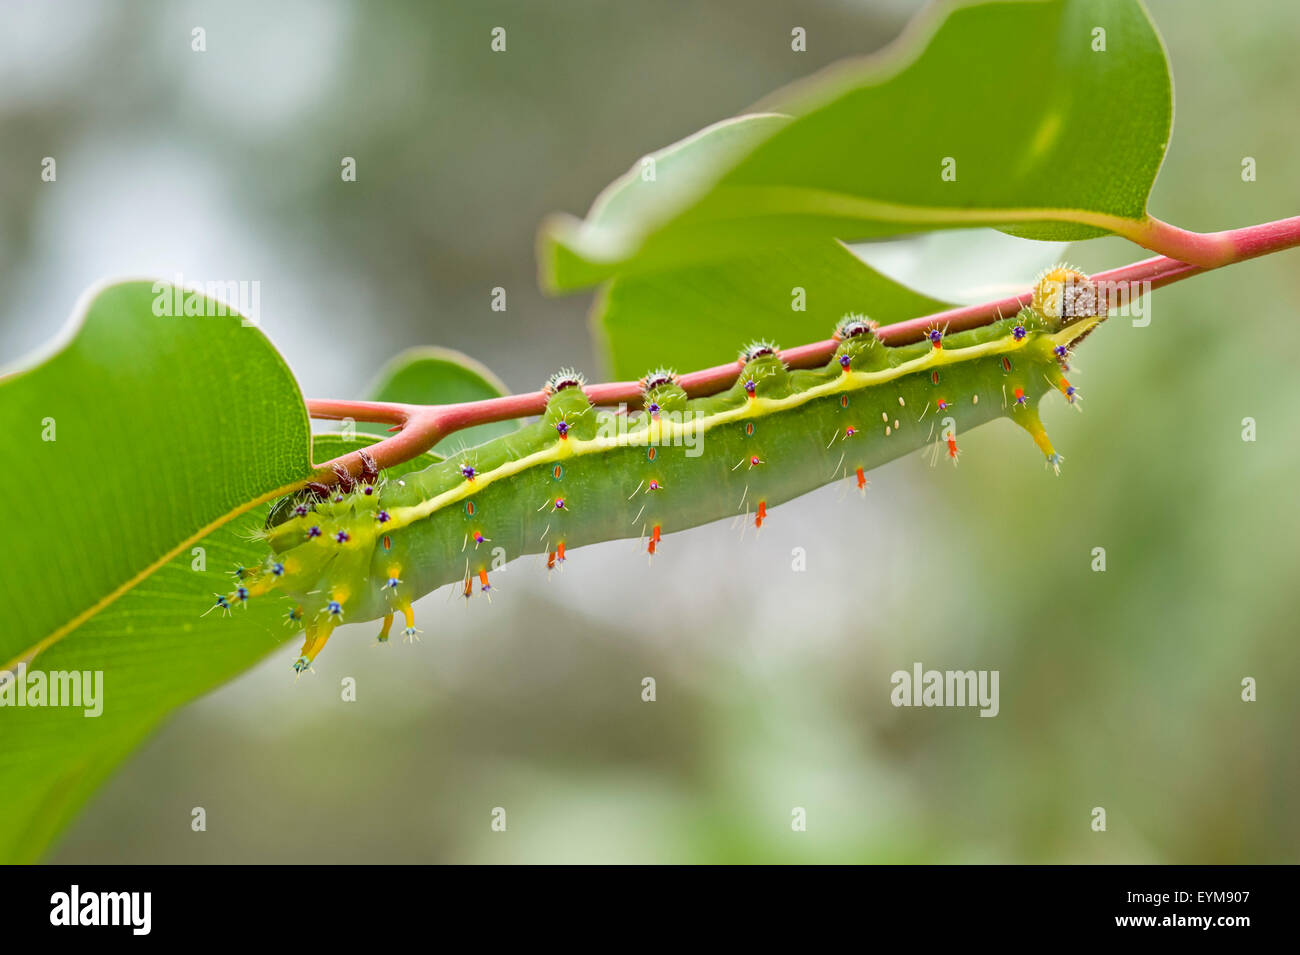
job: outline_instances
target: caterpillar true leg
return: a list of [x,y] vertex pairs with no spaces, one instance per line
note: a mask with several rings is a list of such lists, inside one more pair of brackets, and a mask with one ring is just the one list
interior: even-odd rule
[[379,467],[373,457],[366,450],[360,449],[358,454],[362,462],[363,468],[359,478],[360,482],[367,484],[372,484],[379,474]]
[[356,482],[347,469],[342,465],[336,463],[331,467],[338,480],[339,487],[342,492],[347,493],[352,490]]
[[318,499],[324,500],[328,498],[330,494],[330,487],[320,482],[311,481],[305,485],[305,489],[309,494]]

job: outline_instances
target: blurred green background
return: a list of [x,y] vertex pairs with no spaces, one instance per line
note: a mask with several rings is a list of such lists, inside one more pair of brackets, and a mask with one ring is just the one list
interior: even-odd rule
[[[1053,481],[1029,441],[1006,422],[966,436],[958,470],[914,455],[876,472],[866,501],[833,486],[777,509],[759,540],[721,524],[668,537],[653,568],[633,541],[580,549],[550,581],[535,558],[513,564],[494,581],[498,597],[465,608],[441,591],[417,605],[425,642],[374,649],[371,623],[341,629],[310,679],[292,682],[293,641],[250,673],[177,714],[102,790],[50,857],[57,862],[524,861],[1295,862],[1300,856],[1296,567],[1300,324],[1300,252],[1214,272],[1155,295],[1148,328],[1112,320],[1078,355],[1085,415],[1049,400],[1043,414],[1067,468]],[[532,389],[562,363],[602,373],[586,324],[587,296],[547,301],[535,288],[536,224],[550,210],[584,212],[597,192],[639,158],[841,57],[877,49],[894,38],[919,3],[811,0],[477,3],[6,4],[0,26],[0,365],[52,338],[84,287],[107,274],[261,281],[261,322],[311,396],[356,397],[393,352],[417,344],[450,345],[482,359],[517,390]],[[1228,228],[1300,212],[1300,143],[1295,116],[1300,8],[1290,0],[1154,0],[1148,5],[1170,48],[1177,107],[1172,147],[1152,200],[1153,213],[1190,229]],[[891,707],[889,674],[917,662],[936,669],[999,669],[1002,713]],[[1117,239],[1070,248],[1069,258],[1090,271],[1145,256]],[[508,53],[489,52],[491,27],[507,27]],[[39,182],[41,157],[57,157],[58,182]],[[807,28],[808,52],[790,52],[791,27]],[[340,182],[341,157],[357,158],[358,182]],[[1106,807],[1108,831],[1090,831],[1092,807]],[[1240,701],[1245,676],[1259,681],[1258,702]],[[490,310],[495,286],[508,289],[508,312]],[[807,832],[791,831],[791,808],[807,809]],[[1242,157],[1256,158],[1258,181],[1241,181]],[[1089,570],[1096,546],[1107,548],[1107,573]],[[490,830],[492,808],[507,809],[508,831]],[[193,27],[206,29],[207,53],[190,51]],[[194,806],[206,808],[207,832],[190,831]],[[641,702],[644,676],[656,678],[658,701]],[[357,680],[357,702],[340,700],[342,678]],[[807,572],[791,571],[794,547],[807,550]],[[1241,440],[1245,416],[1258,421],[1258,441]]]

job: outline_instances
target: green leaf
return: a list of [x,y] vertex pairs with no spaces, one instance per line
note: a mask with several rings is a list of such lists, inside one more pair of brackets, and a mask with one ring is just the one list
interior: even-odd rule
[[[1171,85],[1163,45],[1138,0],[1004,0],[992,3],[939,3],[882,56],[839,65],[776,96],[765,105],[795,117],[787,123],[746,116],[670,148],[674,155],[725,128],[732,136],[707,163],[708,175],[625,180],[621,189],[647,193],[642,199],[597,207],[586,222],[554,216],[543,229],[540,254],[543,281],[555,290],[573,290],[616,275],[642,274],[717,261],[818,238],[861,239],[925,230],[990,225],[1031,238],[1078,239],[1111,232],[1138,237],[1147,226],[1146,203],[1168,143],[1172,116]],[[735,126],[754,126],[752,141],[740,145]],[[941,175],[951,159],[955,180]]]
[[[406,350],[395,357],[384,367],[367,393],[369,400],[415,404],[448,404],[483,400],[507,395],[509,391],[501,380],[481,363],[455,350],[436,347],[421,347]],[[520,421],[510,420],[479,425],[454,433],[435,446],[434,451],[445,455],[453,449],[476,445],[517,429]],[[378,434],[387,434],[386,426],[362,423],[358,428]]]
[[832,240],[797,246],[779,254],[761,254],[659,274],[637,275],[613,280],[598,298],[593,317],[598,336],[604,339],[608,360],[615,378],[634,379],[659,366],[689,369],[719,364],[736,358],[740,348],[758,338],[789,345],[829,338],[839,317],[849,312],[865,313],[883,325],[941,310],[948,304],[906,288],[867,266],[842,245]]
[[554,214],[542,224],[539,245],[542,284],[560,292],[593,285],[611,275],[603,259],[617,259],[618,251],[631,252],[636,232],[644,232],[668,218],[673,211],[689,204],[758,143],[789,123],[789,117],[775,113],[745,115],[723,120],[639,160],[631,169],[599,194],[584,221],[566,214]]
[[22,500],[8,526],[0,556],[0,601],[7,625],[0,632],[0,661],[10,670],[22,662],[41,672],[76,671],[102,674],[102,715],[91,717],[74,707],[0,706],[0,862],[36,859],[101,780],[167,713],[251,665],[287,636],[270,601],[223,620],[217,612],[201,617],[218,593],[232,590],[231,569],[261,558],[263,548],[248,538],[268,506],[259,502],[310,474],[308,419],[297,385],[281,358],[258,329],[243,326],[238,316],[156,317],[154,287],[143,281],[105,286],[82,303],[62,347],[34,366],[0,380],[0,424],[14,449]]

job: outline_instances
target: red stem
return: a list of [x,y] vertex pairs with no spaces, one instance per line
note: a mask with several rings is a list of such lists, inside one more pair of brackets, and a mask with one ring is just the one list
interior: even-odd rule
[[1157,251],[1176,259],[1208,269],[1237,262],[1296,244],[1287,237],[1294,236],[1297,221],[1295,217],[1241,229],[1207,233],[1200,233],[1184,230],[1151,216],[1147,217],[1132,228],[1119,229],[1118,233],[1150,250]]
[[[338,400],[308,400],[309,415],[321,419],[344,419],[391,424],[398,433],[366,449],[381,469],[416,458],[451,433],[474,425],[541,414],[546,407],[547,395],[541,391],[445,406]],[[1215,264],[1199,266],[1162,255],[1091,276],[1095,283],[1118,285],[1159,288],[1202,272],[1300,245],[1300,216],[1239,229],[1205,234],[1186,232],[1153,219],[1150,231],[1166,244],[1185,244],[1190,257]],[[930,328],[940,327],[952,332],[984,326],[1016,312],[1031,300],[1031,292],[997,301],[960,307],[882,327],[877,332],[886,344],[899,345],[921,340]],[[740,364],[732,362],[679,376],[679,383],[692,397],[710,395],[729,387],[738,375]],[[584,386],[584,391],[594,404],[638,406],[641,396],[640,382],[614,382]],[[804,368],[823,365],[835,351],[836,341],[826,340],[782,350],[781,355],[789,367]],[[340,463],[354,475],[360,474],[364,465],[355,451],[318,466],[315,479],[329,484],[338,479],[330,468]]]

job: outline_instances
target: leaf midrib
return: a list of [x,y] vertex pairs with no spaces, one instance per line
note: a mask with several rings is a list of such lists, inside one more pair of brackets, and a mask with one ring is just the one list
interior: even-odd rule
[[113,604],[117,600],[154,574],[194,543],[208,536],[254,508],[292,492],[302,485],[299,480],[259,496],[221,515],[165,552],[161,556],[90,606],[5,663],[0,669],[13,670],[24,661],[28,662]]

